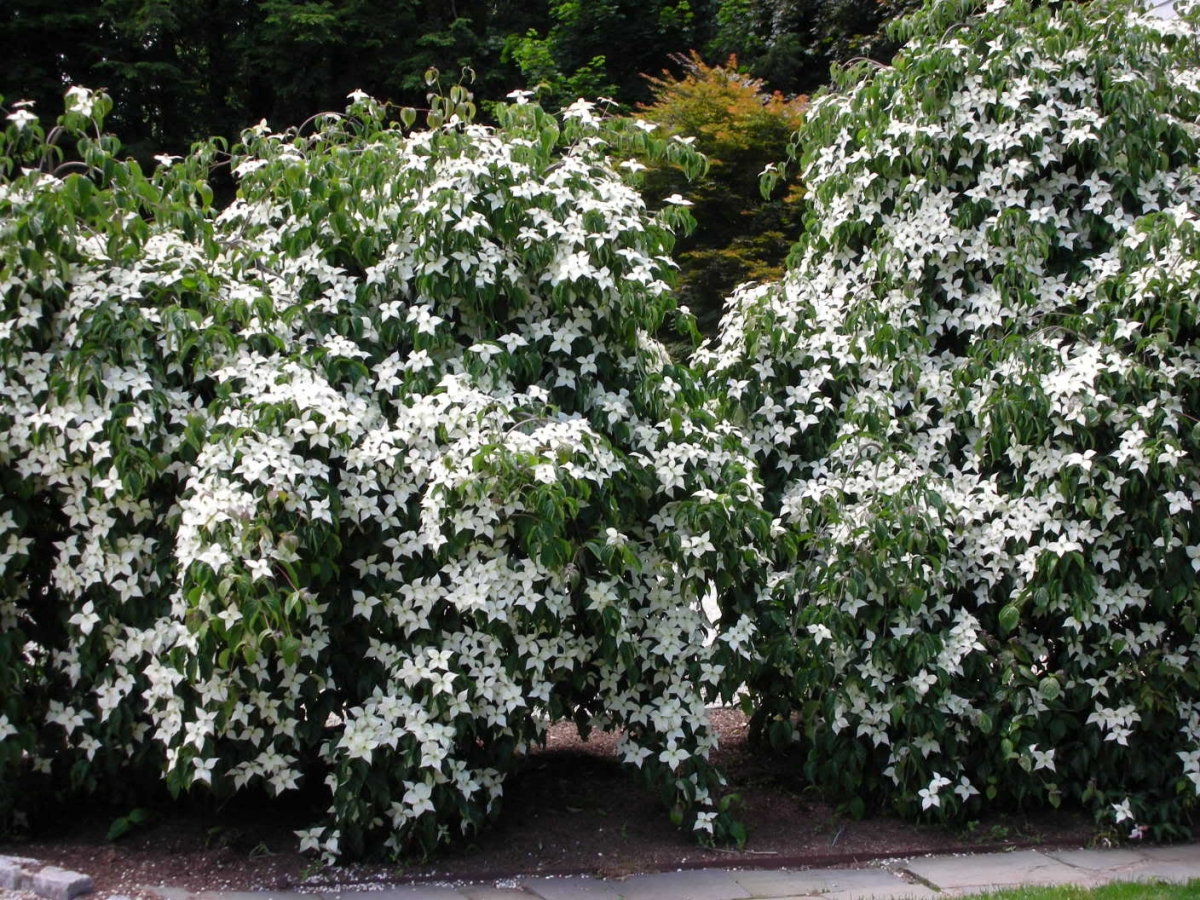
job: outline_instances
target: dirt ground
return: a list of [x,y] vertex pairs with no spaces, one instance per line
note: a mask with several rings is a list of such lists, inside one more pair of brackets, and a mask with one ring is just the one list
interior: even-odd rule
[[744,716],[733,710],[715,710],[711,715],[721,743],[713,758],[725,769],[732,790],[741,795],[740,816],[750,832],[744,850],[702,848],[672,825],[656,798],[624,773],[613,758],[613,735],[595,734],[582,743],[568,724],[552,728],[546,747],[530,755],[522,770],[506,782],[503,817],[495,828],[429,862],[381,863],[326,868],[298,853],[294,830],[312,824],[310,811],[263,803],[221,810],[161,808],[151,820],[117,841],[105,839],[115,816],[112,811],[92,810],[46,834],[19,842],[0,843],[0,855],[24,856],[91,875],[99,898],[112,895],[147,896],[139,887],[167,885],[195,890],[311,889],[424,881],[496,881],[521,875],[580,874],[611,876],[686,868],[721,867],[788,867],[856,865],[883,858],[1024,846],[1086,846],[1094,840],[1092,821],[1078,813],[1062,812],[1024,817],[995,817],[954,830],[926,827],[884,816],[851,821],[804,787],[788,761],[748,746]]

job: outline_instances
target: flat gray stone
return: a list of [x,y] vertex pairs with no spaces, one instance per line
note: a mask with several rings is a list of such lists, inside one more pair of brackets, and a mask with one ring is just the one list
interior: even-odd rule
[[748,900],[752,895],[734,879],[734,872],[715,870],[696,870],[640,875],[609,882],[611,886],[623,900],[658,900],[665,897],[674,900]]
[[611,883],[594,878],[572,876],[568,877],[533,877],[520,879],[521,886],[529,893],[544,900],[619,900],[620,896]]
[[458,888],[459,893],[468,900],[520,900],[520,898],[531,898],[530,894],[517,885],[514,880],[508,887],[501,884],[491,885],[463,885]]
[[53,866],[45,866],[26,880],[26,887],[48,900],[70,900],[79,895],[89,893],[93,890],[93,883],[90,876]]
[[900,900],[904,898],[936,898],[936,893],[924,885],[906,881],[899,876],[881,869],[814,869],[793,871],[747,871],[731,873],[738,883],[755,898],[786,898],[816,896],[833,900],[860,900],[864,898],[877,898],[881,900]]
[[1140,850],[1121,848],[1113,849],[1084,849],[1039,851],[1044,855],[1067,865],[1095,872],[1104,872],[1109,873],[1144,864],[1148,859]]
[[34,859],[14,856],[0,856],[0,888],[15,890],[20,890],[25,888],[28,871],[42,865],[39,861]]
[[364,889],[358,888],[341,891],[322,891],[316,896],[322,900],[465,900],[457,888],[446,885],[402,885]]
[[962,888],[988,888],[1027,884],[1071,884],[1089,886],[1103,883],[1106,879],[1090,871],[1065,864],[1034,850],[928,858],[905,861],[903,869],[918,878],[942,890],[952,890]]
[[164,900],[188,900],[195,896],[199,896],[195,892],[191,892],[184,889],[166,886],[143,886],[136,888],[140,892],[144,892],[153,894]]
[[1191,843],[1166,846],[1153,846],[1140,848],[1140,852],[1148,859],[1157,862],[1180,864],[1200,864],[1200,843]]

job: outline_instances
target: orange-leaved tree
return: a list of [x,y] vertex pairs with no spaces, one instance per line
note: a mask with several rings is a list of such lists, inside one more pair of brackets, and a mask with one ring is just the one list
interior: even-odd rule
[[759,190],[759,177],[764,169],[786,158],[788,144],[801,121],[808,98],[801,96],[790,98],[766,91],[763,82],[739,71],[736,57],[731,56],[724,65],[709,65],[694,51],[673,58],[683,73],[646,76],[653,92],[653,102],[638,107],[637,117],[675,135],[694,139],[694,146],[708,157],[711,166],[705,177],[688,184],[679,173],[661,166],[649,172],[645,189],[651,196],[678,191],[691,202],[698,226],[691,236],[680,241],[676,256],[682,268],[680,283],[681,301],[694,311],[701,332],[713,333],[725,298],[739,282],[777,279],[787,251],[798,233],[801,190],[795,179],[781,181],[765,200]]

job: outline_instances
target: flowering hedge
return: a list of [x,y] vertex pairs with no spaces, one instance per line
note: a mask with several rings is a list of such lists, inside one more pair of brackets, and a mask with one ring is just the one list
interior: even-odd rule
[[1112,4],[934,3],[908,23],[908,46],[890,67],[854,69],[810,107],[797,160],[811,197],[807,224],[782,284],[744,289],[729,301],[719,339],[696,358],[747,431],[792,562],[781,554],[759,606],[763,667],[754,683],[762,725],[780,743],[800,742],[809,776],[863,805],[879,798],[915,815],[964,816],[989,800],[1039,805],[1081,800],[1107,821],[1165,836],[1185,828],[1200,792],[1200,412],[1197,298],[1200,294],[1200,130],[1200,45],[1196,11],[1165,21]]
[[582,101],[557,119],[518,98],[493,130],[470,124],[464,93],[435,98],[432,128],[414,131],[387,123],[374,100],[355,94],[348,110],[283,134],[253,128],[232,155],[238,197],[218,212],[206,180],[219,147],[202,147],[145,175],[101,129],[108,98],[73,87],[60,128],[46,136],[28,109],[12,108],[2,140],[0,380],[0,786],[40,777],[76,788],[103,788],[116,772],[162,778],[173,791],[265,788],[273,794],[324,781],[330,800],[328,818],[302,834],[302,846],[336,856],[384,839],[391,848],[430,847],[477,827],[497,811],[506,773],[555,718],[624,732],[619,751],[703,837],[737,836],[718,803],[704,703],[729,694],[749,654],[751,619],[719,608],[716,599],[747,592],[767,530],[754,463],[689,375],[651,338],[670,311],[671,228],[688,223],[682,206],[651,213],[608,163],[610,147],[698,164],[682,142],[657,140],[649,128],[603,124]]
[[937,2],[910,21],[907,48],[891,67],[853,70],[812,106],[797,145],[810,214],[783,283],[742,289],[728,303],[719,338],[682,368],[652,338],[670,315],[671,230],[689,221],[681,205],[650,213],[608,159],[665,156],[698,170],[683,141],[657,139],[649,123],[604,123],[581,101],[556,119],[518,97],[492,130],[472,125],[462,89],[437,98],[426,130],[390,125],[370,97],[286,134],[253,128],[232,156],[238,198],[218,212],[206,179],[221,148],[206,145],[145,175],[101,128],[108,98],[74,87],[59,127],[46,134],[28,108],[7,107],[0,166],[0,815],[37,784],[84,790],[162,778],[173,791],[326,786],[329,814],[300,838],[330,857],[378,842],[429,849],[496,814],[506,773],[555,718],[624,731],[619,752],[703,838],[740,837],[719,799],[703,705],[748,683],[759,726],[780,746],[799,742],[809,779],[841,792],[855,811],[880,800],[916,816],[969,816],[985,802],[1090,805],[1103,820],[1166,837],[1186,830],[1200,791],[1200,357],[1198,343],[1200,12],[1165,22],[1100,2],[1055,7]]

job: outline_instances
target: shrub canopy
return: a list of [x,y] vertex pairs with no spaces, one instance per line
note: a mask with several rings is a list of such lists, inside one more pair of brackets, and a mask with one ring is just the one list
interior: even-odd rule
[[783,744],[796,728],[810,777],[854,800],[884,799],[913,814],[962,815],[988,799],[1040,804],[1083,800],[1107,819],[1153,826],[1164,836],[1185,825],[1200,791],[1200,452],[1200,348],[1197,343],[1200,63],[1196,11],[1163,21],[1118,4],[940,3],[907,21],[908,44],[890,67],[856,67],[810,106],[797,155],[811,208],[781,284],[743,290],[729,301],[719,339],[696,356],[760,459],[769,507],[798,556],[778,563],[758,605],[763,667],[755,684],[762,723]]
[[[669,311],[671,226],[686,224],[686,210],[670,205],[654,216],[608,164],[607,149],[686,157],[683,143],[654,140],[645,129],[606,127],[582,101],[556,119],[523,102],[503,110],[496,130],[468,124],[461,90],[434,105],[447,124],[417,132],[386,124],[375,101],[357,94],[346,114],[320,117],[300,131],[251,130],[232,156],[238,198],[217,212],[205,184],[213,146],[162,164],[147,178],[101,130],[106,97],[72,88],[61,131],[48,140],[32,119],[13,114],[3,138],[8,177],[0,189],[3,268],[0,397],[1,684],[0,785],[34,770],[79,787],[104,786],[116,770],[159,772],[173,790],[264,788],[274,794],[324,780],[330,799],[328,820],[303,835],[303,845],[337,855],[387,835],[391,847],[431,846],[476,827],[497,809],[505,773],[553,719],[626,730],[619,750],[702,835],[721,835],[704,702],[728,693],[753,629],[736,616],[710,641],[718,598],[746,581],[761,542],[760,490],[734,429],[715,418],[690,378],[652,339]],[[79,161],[56,164],[57,143],[77,142]]]
[[239,195],[217,211],[207,181],[218,143],[144,173],[102,129],[107,97],[73,87],[59,128],[46,135],[28,110],[12,107],[0,142],[0,813],[33,781],[92,790],[163,778],[172,791],[325,788],[329,813],[301,842],[332,856],[380,842],[429,849],[496,813],[506,773],[553,719],[624,730],[619,752],[702,837],[741,837],[719,798],[703,704],[748,686],[758,725],[781,748],[799,742],[809,779],[843,794],[855,812],[876,801],[931,818],[969,815],[983,803],[1086,803],[1103,819],[1168,837],[1185,831],[1200,791],[1200,367],[1196,299],[1200,285],[1200,10],[1167,22],[1104,3],[1038,7],[943,0],[912,19],[894,65],[853,69],[810,107],[796,151],[807,194],[807,223],[782,283],[741,289],[728,302],[718,339],[680,367],[653,338],[671,314],[672,228],[689,224],[681,205],[651,213],[609,160],[668,157],[698,172],[703,162],[647,122],[604,123],[584,101],[553,117],[518,96],[493,130],[470,124],[466,93],[434,98],[428,129],[391,126],[369,96],[284,134],[253,128],[231,157]]

